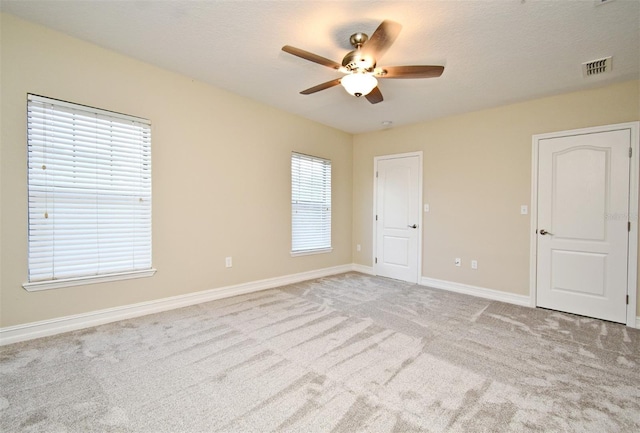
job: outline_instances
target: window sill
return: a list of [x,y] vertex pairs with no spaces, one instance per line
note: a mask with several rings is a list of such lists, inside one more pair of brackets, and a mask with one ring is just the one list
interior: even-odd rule
[[72,278],[46,281],[25,283],[22,285],[24,289],[30,292],[62,288],[83,285],[100,283],[139,278],[150,277],[154,275],[157,270],[153,268],[146,270],[125,272],[96,276]]
[[333,248],[332,247],[328,247],[328,248],[315,249],[311,250],[291,251],[291,257],[310,255],[328,253],[332,252]]

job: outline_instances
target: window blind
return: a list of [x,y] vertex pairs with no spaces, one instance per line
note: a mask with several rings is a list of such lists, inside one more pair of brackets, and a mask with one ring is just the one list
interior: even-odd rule
[[33,95],[28,95],[27,135],[28,139],[28,262],[29,282],[34,282],[106,275],[151,269],[151,134],[149,121],[129,116]]
[[320,158],[292,152],[291,165],[292,187],[292,253],[312,252],[331,248],[331,161]]

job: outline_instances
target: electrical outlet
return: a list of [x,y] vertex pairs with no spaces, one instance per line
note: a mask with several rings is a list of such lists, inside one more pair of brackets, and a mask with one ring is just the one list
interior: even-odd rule
[[455,266],[460,267],[461,265],[461,258],[455,258]]
[[476,269],[478,269],[478,264],[477,260],[472,260],[471,263],[471,268],[475,270]]
[[225,262],[225,267],[227,268],[231,268],[232,266],[232,257],[226,257]]

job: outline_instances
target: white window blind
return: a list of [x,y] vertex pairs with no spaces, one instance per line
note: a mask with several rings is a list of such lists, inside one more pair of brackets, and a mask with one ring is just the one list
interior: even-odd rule
[[298,253],[319,252],[331,249],[331,161],[320,158],[292,152],[291,165],[292,187],[292,253]]
[[29,198],[28,269],[30,283],[118,274],[151,269],[151,142],[150,121],[143,119],[28,94],[28,194]]

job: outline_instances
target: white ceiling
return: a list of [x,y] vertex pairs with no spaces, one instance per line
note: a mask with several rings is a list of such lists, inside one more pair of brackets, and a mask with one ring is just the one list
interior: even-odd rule
[[[31,1],[1,0],[1,10],[124,54],[350,133],[358,133],[383,129],[382,121],[393,121],[393,127],[544,96],[599,86],[640,77],[640,0],[613,0],[600,5],[598,0],[393,1],[80,1]],[[379,86],[385,98],[384,102],[372,106],[366,99],[350,96],[339,86],[308,96],[300,95],[299,91],[341,76],[339,72],[282,52],[281,46],[288,44],[340,62],[350,49],[349,36],[356,32],[372,33],[384,18],[402,23],[403,29],[392,47],[378,62],[379,66],[412,65],[445,65],[441,78],[406,80],[380,80]],[[607,56],[614,57],[611,73],[583,78],[581,63]]]

